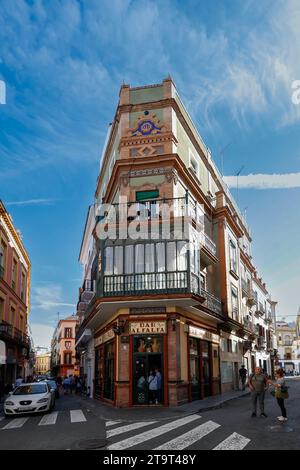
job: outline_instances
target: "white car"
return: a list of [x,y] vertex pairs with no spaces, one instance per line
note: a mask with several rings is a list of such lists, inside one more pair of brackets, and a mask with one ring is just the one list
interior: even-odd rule
[[37,413],[50,411],[55,405],[55,391],[50,386],[50,385],[44,382],[35,383],[23,384],[15,388],[4,402],[4,412],[6,417],[26,413]]

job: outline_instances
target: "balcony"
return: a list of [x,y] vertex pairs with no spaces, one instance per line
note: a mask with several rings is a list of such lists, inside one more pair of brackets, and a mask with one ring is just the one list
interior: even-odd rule
[[264,308],[263,304],[260,302],[257,303],[256,313],[260,315],[265,316],[266,314],[266,310]]
[[0,339],[11,341],[12,341],[18,344],[23,345],[28,348],[29,348],[30,344],[30,340],[28,336],[18,329],[13,327],[13,326],[6,322],[1,322],[0,325]]
[[200,235],[200,242],[201,246],[207,250],[211,254],[215,257],[217,252],[217,248],[215,243],[214,242],[205,232],[201,232]]
[[95,295],[94,286],[94,281],[92,280],[85,280],[84,282],[80,296],[80,302],[90,302],[94,295]]
[[257,339],[256,345],[257,349],[264,349],[266,344],[266,341],[264,337],[263,336],[259,336]]
[[167,294],[190,294],[198,295],[204,298],[202,305],[208,308],[214,312],[220,315],[222,314],[222,308],[220,299],[200,287],[200,280],[198,276],[185,270],[186,271],[159,272],[104,276],[103,281],[103,297],[115,297],[152,295]]

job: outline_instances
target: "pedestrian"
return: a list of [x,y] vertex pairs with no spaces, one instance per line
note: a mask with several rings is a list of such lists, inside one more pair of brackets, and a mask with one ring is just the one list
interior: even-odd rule
[[23,378],[20,376],[18,376],[15,382],[14,386],[15,388],[19,386],[23,383]]
[[274,394],[281,411],[282,415],[276,418],[281,422],[285,422],[288,420],[285,405],[285,400],[289,398],[288,390],[284,376],[284,370],[281,368],[276,371],[275,377],[276,381],[274,384],[270,380],[269,383],[275,386],[275,390]]
[[149,404],[152,404],[153,402],[157,403],[157,377],[153,371],[151,370],[148,378],[149,396]]
[[262,369],[259,367],[255,367],[254,374],[251,375],[248,381],[248,385],[251,391],[252,409],[252,417],[257,417],[257,400],[259,401],[260,411],[261,412],[260,416],[265,418],[268,416],[265,414],[264,407],[265,391],[268,385],[268,380],[265,374],[262,373]]
[[239,374],[242,386],[242,391],[246,391],[245,390],[247,375],[247,370],[244,365],[241,365],[241,368],[239,370]]
[[72,374],[69,376],[70,386],[70,392],[72,395],[73,391],[75,391],[76,387],[75,382],[75,378]]
[[157,397],[156,404],[161,403],[162,397],[162,375],[159,369],[160,368],[155,368],[155,374],[157,378]]
[[75,380],[75,392],[76,394],[80,394],[82,386],[80,377],[77,377],[76,375]]
[[66,395],[69,393],[70,385],[70,379],[66,376],[63,381],[63,387],[65,396]]

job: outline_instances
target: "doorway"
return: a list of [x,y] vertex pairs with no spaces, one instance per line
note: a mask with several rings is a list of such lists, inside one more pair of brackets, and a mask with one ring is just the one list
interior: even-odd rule
[[164,381],[163,356],[163,336],[146,336],[133,336],[133,404],[138,405],[158,405],[163,404],[164,398],[163,392],[164,388],[163,381]]
[[210,342],[190,337],[189,341],[190,373],[191,395],[191,400],[198,400],[212,395],[212,347]]

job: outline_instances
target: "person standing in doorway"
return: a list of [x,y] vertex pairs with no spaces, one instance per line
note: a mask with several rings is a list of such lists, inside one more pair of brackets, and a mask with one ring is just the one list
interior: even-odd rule
[[246,390],[245,389],[247,376],[247,370],[244,365],[241,365],[241,367],[239,371],[239,375],[242,386],[242,391]]
[[260,411],[261,412],[260,416],[265,418],[268,416],[265,414],[264,407],[265,391],[267,387],[268,383],[267,377],[262,373],[262,369],[259,367],[255,367],[254,374],[251,375],[248,381],[248,385],[251,391],[252,409],[252,417],[257,417],[257,401],[259,401]]
[[157,398],[157,377],[153,371],[151,369],[148,379],[149,392],[149,396],[150,400],[149,399],[149,404],[152,404],[154,401],[156,404]]

